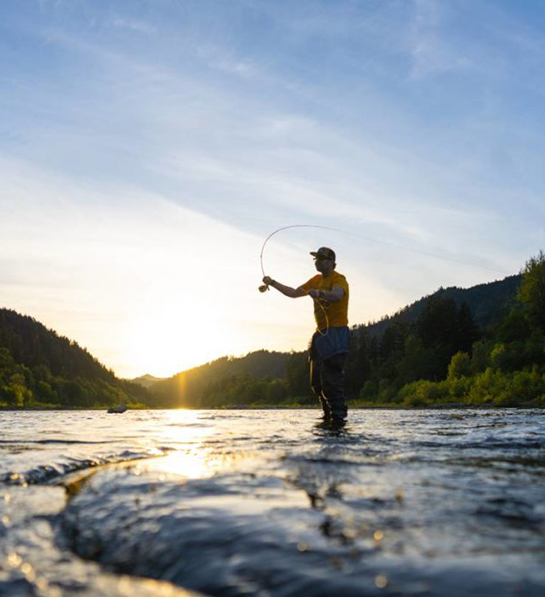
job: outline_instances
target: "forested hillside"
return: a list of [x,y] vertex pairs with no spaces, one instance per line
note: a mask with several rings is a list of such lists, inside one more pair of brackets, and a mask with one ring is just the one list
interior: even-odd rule
[[[443,288],[379,322],[354,326],[351,331],[351,351],[347,360],[347,391],[352,404],[419,405],[456,402],[503,404],[545,404],[545,255],[541,253],[526,264],[523,274],[468,289]],[[232,405],[272,405],[317,404],[309,389],[307,354],[303,352],[282,353],[260,350],[241,357],[224,357],[165,379],[143,376],[134,383],[119,379],[77,343],[57,334],[31,318],[6,309],[0,309],[0,406],[106,406],[123,403],[163,407],[214,407]]]
[[140,386],[119,379],[88,352],[73,341],[61,336],[30,317],[19,314],[12,310],[0,309],[0,405],[9,406],[76,406],[81,407],[102,405],[106,406],[122,403],[143,403],[151,400],[148,392]]
[[[453,288],[442,289],[377,322],[353,327],[351,331],[351,350],[347,362],[347,391],[353,402],[389,403],[398,399],[401,388],[418,380],[438,381],[446,378],[450,361],[459,351],[470,355],[476,342],[494,335],[494,329],[519,302],[516,295],[523,276],[515,275],[493,283],[479,285],[469,289]],[[225,358],[182,373],[150,388],[160,404],[208,407],[231,404],[252,405],[281,404],[316,404],[309,388],[307,352],[297,352],[287,354],[260,351],[241,358]]]
[[431,295],[424,297],[402,309],[393,315],[384,317],[380,321],[356,326],[357,329],[365,329],[370,336],[381,336],[389,325],[395,321],[400,321],[407,324],[414,323],[423,313],[429,300],[433,298],[451,299],[459,309],[464,302],[468,308],[475,324],[480,327],[485,327],[499,320],[508,313],[516,299],[518,289],[522,279],[522,274],[517,274],[498,281],[477,285],[467,289],[456,287],[440,288]]
[[279,382],[285,377],[288,364],[292,357],[289,353],[271,352],[262,349],[239,358],[231,357],[224,357],[180,373],[172,377],[154,384],[150,389],[158,403],[167,406],[192,406],[203,407],[239,403],[244,404],[261,400],[265,403],[275,403],[283,400],[287,395],[285,384]]
[[433,404],[457,403],[484,404],[499,406],[545,406],[545,254],[541,251],[538,256],[531,259],[526,263],[516,297],[502,318],[478,332],[479,336],[472,344],[453,353],[445,369],[440,369],[409,379],[403,379],[403,369],[401,363],[412,354],[409,348],[414,348],[412,355],[416,362],[413,371],[418,368],[423,353],[428,349],[428,360],[435,358],[445,349],[445,342],[438,334],[428,342],[419,334],[418,324],[405,337],[405,343],[398,354],[402,356],[386,380],[368,380],[359,395],[367,404],[380,403],[401,404],[407,406],[423,406]]

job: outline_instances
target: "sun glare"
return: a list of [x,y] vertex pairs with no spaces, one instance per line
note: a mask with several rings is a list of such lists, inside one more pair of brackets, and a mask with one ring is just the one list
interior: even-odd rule
[[235,348],[243,345],[239,337],[240,333],[227,321],[222,321],[217,313],[202,313],[193,309],[190,316],[184,316],[189,312],[180,305],[167,304],[163,302],[160,309],[148,309],[146,316],[140,316],[129,331],[126,343],[126,357],[136,375],[147,373],[160,377],[169,376],[186,369],[203,364],[220,356],[232,354]]

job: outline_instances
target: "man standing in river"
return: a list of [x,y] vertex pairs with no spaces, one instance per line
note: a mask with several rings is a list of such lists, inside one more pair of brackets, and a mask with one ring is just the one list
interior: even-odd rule
[[349,333],[347,313],[348,309],[349,287],[345,277],[335,270],[336,264],[336,256],[334,251],[327,247],[321,247],[315,252],[309,253],[314,257],[316,269],[319,273],[297,288],[293,288],[280,283],[267,276],[263,278],[264,285],[271,286],[286,296],[294,299],[309,295],[314,300],[314,312],[317,328],[310,341],[309,352],[311,387],[322,405],[324,422],[335,424],[344,424],[347,415],[344,366],[349,347]]

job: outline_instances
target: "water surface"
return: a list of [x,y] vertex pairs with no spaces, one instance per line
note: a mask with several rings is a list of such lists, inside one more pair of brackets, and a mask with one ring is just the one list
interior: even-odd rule
[[0,595],[177,595],[186,590],[212,595],[442,595],[545,595],[545,415],[540,410],[352,411],[346,429],[334,432],[317,426],[317,410],[268,410],[260,411],[131,411],[119,416],[96,411],[0,412]]

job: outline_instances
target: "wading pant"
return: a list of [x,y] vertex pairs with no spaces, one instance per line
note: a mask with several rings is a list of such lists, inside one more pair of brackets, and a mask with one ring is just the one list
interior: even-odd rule
[[320,362],[310,359],[310,372],[311,386],[313,391],[317,396],[321,404],[324,414],[325,420],[344,420],[347,415],[347,411],[345,393],[345,375],[344,368],[346,357],[346,353],[341,353]]

